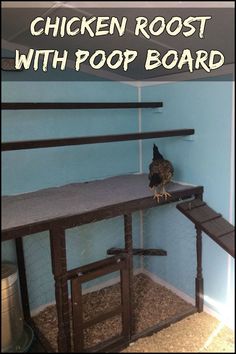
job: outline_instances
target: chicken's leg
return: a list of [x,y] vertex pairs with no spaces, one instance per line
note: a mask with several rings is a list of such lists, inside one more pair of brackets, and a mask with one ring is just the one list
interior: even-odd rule
[[155,192],[154,193],[153,199],[157,199],[158,204],[159,202],[159,198],[163,196],[162,195],[160,192],[159,194],[156,187],[151,188],[151,190]]
[[170,193],[166,192],[164,185],[162,185],[162,191],[161,196],[164,196],[165,200],[169,199],[168,198],[168,197],[172,197],[172,195]]

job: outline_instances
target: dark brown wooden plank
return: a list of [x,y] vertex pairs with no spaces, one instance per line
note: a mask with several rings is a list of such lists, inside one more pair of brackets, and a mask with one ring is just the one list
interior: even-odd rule
[[224,234],[229,232],[234,231],[234,226],[232,225],[227,221],[223,218],[219,218],[217,219],[212,221],[206,222],[203,225],[202,223],[202,228],[204,232],[211,236],[214,240],[215,239]]
[[[19,225],[28,224],[39,221],[56,219],[62,217],[83,214],[84,212],[95,211],[102,207],[108,207],[117,204],[134,200],[139,200],[145,197],[154,197],[148,186],[149,183],[148,174],[131,174],[127,175],[121,175],[93,181],[77,183],[73,183],[58,187],[42,189],[34,192],[20,194],[15,196],[2,196],[2,230]],[[177,183],[172,182],[168,184],[168,192],[175,194],[178,190],[180,192],[186,189],[191,189],[192,187],[182,185]],[[157,202],[153,200],[155,206]]]
[[[193,308],[177,315],[172,318],[162,321],[158,324],[146,329],[140,333],[133,335],[130,341],[125,341],[123,337],[118,336],[114,337],[91,348],[84,350],[84,352],[92,353],[93,352],[107,352],[116,353],[123,349],[127,347],[129,343],[143,337],[149,336],[169,326],[174,323],[183,319],[197,312],[196,308]],[[47,348],[47,352],[53,352],[52,348],[51,347],[48,342],[48,346],[44,344],[44,348]],[[41,337],[41,333],[38,331],[39,332]]]
[[122,311],[122,306],[117,306],[117,307],[111,310],[104,313],[102,313],[94,318],[90,320],[84,322],[83,326],[83,330],[84,329],[88,328],[100,322],[102,322],[108,319],[118,315],[121,315]]
[[199,207],[204,206],[207,204],[201,200],[202,199],[197,198],[195,199],[194,199],[190,201],[182,203],[180,203],[176,206],[178,210],[180,210],[182,212],[187,212],[193,209]]
[[19,238],[15,240],[16,249],[17,261],[17,263],[19,276],[22,305],[24,316],[25,321],[29,321],[31,318],[30,308],[29,301],[28,290],[26,273],[25,262],[24,252],[23,243],[23,238]]
[[197,310],[194,306],[194,308],[186,310],[186,311],[179,313],[171,317],[159,322],[158,324],[148,328],[140,333],[134,334],[131,339],[131,341],[135,341],[136,340],[143,337],[149,336],[161,330],[170,326],[170,325],[175,323],[197,312]]
[[221,217],[221,214],[217,213],[212,209],[207,206],[201,206],[185,212],[187,213],[189,218],[195,222],[200,224],[217,218]]
[[68,281],[74,277],[80,277],[85,274],[95,271],[102,268],[108,267],[115,264],[119,264],[127,258],[126,255],[117,255],[119,256],[115,256],[111,257],[101,260],[82,266],[69,270],[66,275]]
[[51,252],[52,272],[54,277],[55,283],[55,292],[56,304],[58,323],[58,351],[66,353],[71,351],[70,321],[69,304],[68,289],[66,276],[67,268],[66,254],[65,231],[63,228],[55,227],[50,230],[50,244]]
[[73,137],[53,139],[35,140],[19,141],[5,142],[1,143],[2,151],[8,151],[26,149],[46,148],[55,147],[68,146],[101,143],[136,140],[145,139],[160,138],[180,136],[193,135],[194,133],[194,129],[178,129],[180,130],[156,131],[140,133],[135,133],[121,134],[109,135],[78,137]]
[[129,261],[127,258],[126,263],[126,267],[120,271],[121,285],[121,295],[122,315],[122,335],[124,338],[124,340],[130,340],[131,336],[132,325],[131,310],[131,306],[133,306],[133,304],[130,300],[130,283],[129,285],[130,279],[129,265]]
[[231,254],[234,258],[235,252],[235,232],[232,232],[226,235],[224,235],[220,237],[220,241],[224,246],[224,247],[228,249]]
[[[189,202],[181,203],[177,205],[177,209],[179,210],[194,223],[197,228],[202,230],[220,246],[227,252],[232,256],[235,257],[234,238],[234,233],[235,227],[226,220],[219,214],[205,204],[203,205],[199,200],[196,204],[191,201]],[[195,286],[199,288],[201,281],[199,280],[197,285]]]
[[196,245],[197,265],[197,272],[195,280],[195,301],[198,312],[202,312],[203,310],[204,300],[204,289],[202,269],[202,230],[198,227],[196,226]]
[[82,290],[81,283],[76,278],[71,280],[71,294],[72,312],[72,316],[73,338],[73,351],[79,353],[84,351],[84,347],[83,318],[83,309]]
[[235,233],[231,233],[227,235],[225,235],[221,237],[216,238],[209,235],[210,237],[211,238],[221,247],[229,254],[233,257],[235,257],[235,253],[234,236],[229,236],[228,238],[228,235],[231,235]]
[[6,102],[1,104],[1,108],[4,110],[32,110],[47,109],[45,110],[52,109],[109,109],[118,109],[139,108],[154,108],[163,107],[163,102],[54,102],[56,103],[50,102],[36,102],[38,103],[30,102]]
[[78,278],[80,282],[86,282],[94,279],[105,275],[111,273],[118,271],[123,267],[124,267],[124,263],[121,259],[121,262],[109,265],[109,269],[107,266],[105,267],[100,268],[79,276],[79,278]]
[[[160,249],[147,249],[135,248],[132,250],[132,254],[135,255],[137,255],[142,256],[140,255],[153,256],[166,256],[167,254],[168,253],[164,250]],[[125,253],[127,251],[123,248],[111,248],[107,250],[107,253],[108,255],[119,254]]]
[[150,327],[141,332],[134,335],[132,337],[128,342],[124,342],[117,345],[116,344],[110,347],[109,349],[109,353],[118,353],[125,349],[129,344],[141,338],[150,336],[165,328],[166,328],[175,323],[182,320],[183,319],[196,313],[197,309],[195,307],[191,309],[178,314],[172,317],[162,321],[156,325]]
[[196,199],[197,202],[195,204],[192,202],[181,203],[176,206],[178,210],[179,210],[189,219],[195,224],[200,227],[202,227],[202,224],[205,223],[212,221],[216,219],[221,218],[221,214],[217,213],[212,209],[208,207],[206,203],[202,202],[200,199]]
[[233,257],[235,257],[235,233],[234,231],[219,237],[217,242],[221,245],[221,247]]
[[137,199],[131,200],[127,202],[118,203],[104,207],[80,214],[51,219],[42,221],[38,221],[31,224],[23,224],[18,227],[10,227],[2,230],[2,241],[4,241],[48,230],[55,225],[61,226],[67,229],[101,220],[111,218],[122,215],[122,214],[159,206],[165,204],[177,201],[181,198],[181,199],[185,199],[189,198],[198,193],[202,193],[204,187],[200,186],[189,188],[185,188],[183,185],[183,189],[171,192],[173,196],[167,200],[163,199],[158,204],[154,201],[152,197],[148,197]]
[[129,312],[130,334],[130,338],[132,335],[135,331],[135,325],[133,313],[134,310],[133,305],[134,301],[133,288],[133,253],[132,255],[133,245],[132,224],[132,214],[125,214],[124,217],[124,230],[125,248],[127,256],[128,270],[128,274],[127,285],[129,288],[129,299],[126,299],[126,301],[129,301]]
[[[84,339],[83,330],[117,315],[122,314],[122,319],[125,320],[125,325],[123,328],[122,335],[112,338],[107,341],[103,342],[98,346],[94,347],[92,351],[97,351],[113,344],[122,341],[127,340],[129,333],[129,327],[129,322],[127,320],[127,316],[129,316],[129,301],[129,287],[127,290],[128,273],[129,275],[128,264],[128,258],[127,254],[122,256],[116,256],[96,262],[90,264],[79,268],[87,272],[82,275],[79,275],[83,273],[77,273],[77,278],[73,278],[71,281],[72,291],[72,315],[73,327],[74,349],[75,352],[92,352],[89,350],[84,348]],[[115,269],[121,271],[121,290],[122,298],[121,305],[107,312],[103,313],[88,321],[84,322],[83,319],[82,296],[81,283],[95,278],[101,275],[112,273]],[[76,270],[72,270],[70,273],[74,272]]]

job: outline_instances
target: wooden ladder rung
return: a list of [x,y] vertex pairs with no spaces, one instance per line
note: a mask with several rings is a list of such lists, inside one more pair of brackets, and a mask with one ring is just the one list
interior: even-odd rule
[[233,236],[234,236],[234,229],[233,231],[231,230],[229,231],[224,233],[218,236],[218,238],[220,238],[226,236],[230,234]]
[[[128,255],[123,255],[119,256],[115,256],[77,268],[69,271],[70,275],[72,306],[72,320],[73,336],[74,352],[91,352],[90,349],[85,349],[85,343],[84,330],[92,326],[118,315],[121,315],[122,332],[115,340],[116,341],[128,341],[130,334],[130,307],[129,270]],[[120,282],[121,304],[110,310],[104,313],[99,314],[93,318],[86,321],[83,317],[82,283],[113,272],[118,270],[120,273]],[[112,338],[107,342],[103,342],[97,347],[92,347],[93,351],[99,351],[103,349],[107,346],[114,345],[114,338]]]
[[[191,220],[200,231],[205,233],[211,238],[220,246],[233,257],[235,257],[234,234],[234,226],[221,216],[223,214],[218,213],[211,208],[205,203],[197,199],[190,202],[181,203],[177,205],[177,209],[181,211],[187,218]],[[192,208],[191,205],[197,205]]]
[[222,217],[222,214],[217,214],[217,215],[213,217],[202,222],[200,223],[202,224],[213,221],[217,219]]
[[[124,260],[127,256],[123,254],[124,255],[121,254],[116,256],[110,257],[106,259],[94,262],[68,271],[67,274],[67,279],[70,280],[73,278],[77,278],[94,272],[98,270],[105,269],[109,269],[109,267],[118,264]],[[96,277],[96,276],[97,275],[93,276]]]
[[94,318],[90,320],[85,321],[83,324],[83,329],[86,329],[100,322],[102,322],[117,315],[119,315],[121,314],[123,310],[122,306],[117,306],[117,307],[111,310],[101,314]]

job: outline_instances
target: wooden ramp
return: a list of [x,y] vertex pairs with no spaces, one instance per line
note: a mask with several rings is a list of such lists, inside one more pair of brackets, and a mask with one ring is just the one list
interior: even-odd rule
[[211,238],[228,253],[233,257],[235,257],[235,227],[222,217],[221,214],[217,213],[212,209],[203,201],[199,199],[194,199],[194,200],[178,204],[177,209],[179,210],[188,218],[194,223],[196,227],[205,233]]

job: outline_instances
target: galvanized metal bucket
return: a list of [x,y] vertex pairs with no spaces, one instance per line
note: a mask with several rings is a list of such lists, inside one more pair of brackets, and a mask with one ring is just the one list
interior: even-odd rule
[[33,334],[32,330],[28,326],[24,324],[21,301],[20,298],[17,267],[12,263],[2,263],[1,276],[1,294],[2,298],[1,303],[2,308],[1,317],[1,352],[24,352],[28,348],[31,343],[33,338]]

